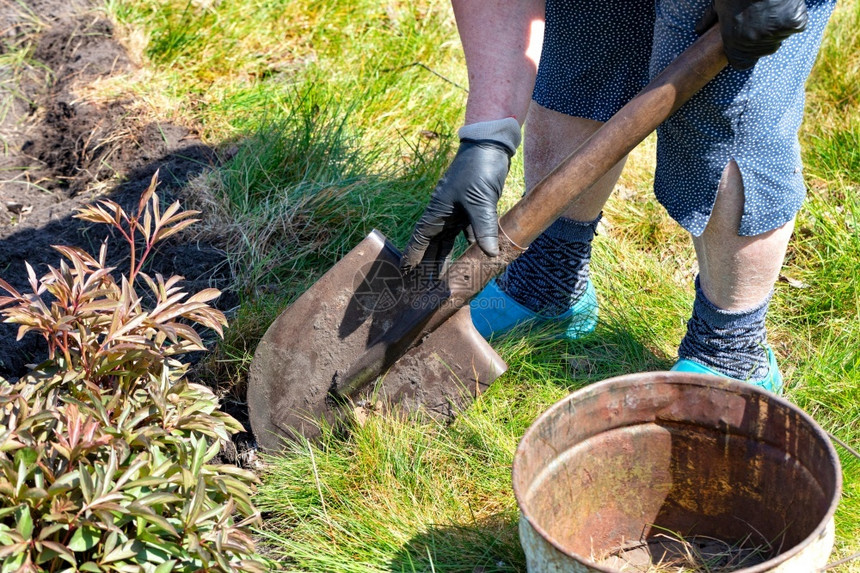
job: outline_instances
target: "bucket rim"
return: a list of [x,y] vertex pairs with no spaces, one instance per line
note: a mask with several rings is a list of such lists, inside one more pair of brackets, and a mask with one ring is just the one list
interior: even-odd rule
[[572,392],[558,401],[536,418],[525,432],[516,449],[512,466],[512,485],[520,516],[544,539],[563,555],[579,560],[599,573],[618,573],[618,569],[602,566],[584,556],[566,549],[539,524],[535,522],[525,506],[524,494],[518,486],[518,462],[524,454],[524,445],[529,437],[533,436],[542,422],[553,415],[558,410],[566,407],[569,402],[602,392],[609,386],[631,386],[641,384],[643,378],[647,378],[650,383],[696,385],[741,394],[759,394],[798,414],[810,427],[814,435],[824,444],[830,464],[835,470],[834,494],[825,514],[810,534],[797,544],[762,563],[735,571],[738,573],[766,573],[800,553],[817,538],[823,535],[834,516],[841,498],[843,482],[841,463],[835,448],[827,433],[807,412],[784,398],[753,384],[712,375],[671,371],[652,371],[621,375],[593,383]]

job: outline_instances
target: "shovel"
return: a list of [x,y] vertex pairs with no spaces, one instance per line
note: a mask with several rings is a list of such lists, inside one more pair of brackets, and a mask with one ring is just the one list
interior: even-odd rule
[[249,373],[248,401],[250,422],[260,447],[273,452],[283,448],[285,439],[315,438],[320,432],[320,423],[334,423],[353,408],[375,409],[377,404],[398,403],[409,411],[421,410],[437,418],[451,418],[507,369],[507,365],[473,327],[468,307],[469,300],[510,263],[584,192],[726,66],[720,33],[714,27],[694,43],[500,219],[500,255],[487,258],[477,245],[471,245],[439,280],[422,281],[420,275],[400,273],[400,252],[379,231],[373,231],[280,315],[259,342]]

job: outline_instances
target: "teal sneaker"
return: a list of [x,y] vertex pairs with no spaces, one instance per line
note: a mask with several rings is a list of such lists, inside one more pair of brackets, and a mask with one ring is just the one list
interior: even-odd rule
[[[768,345],[766,349],[768,357],[769,373],[763,380],[749,383],[756,385],[776,394],[781,392],[783,385],[783,379],[776,363],[775,357],[771,349]],[[734,379],[719,373],[697,362],[687,359],[680,359],[671,369],[671,371],[708,374],[714,375],[726,378]]]
[[470,302],[470,307],[473,324],[480,334],[486,339],[503,334],[519,326],[528,325],[539,327],[545,325],[555,327],[562,331],[555,337],[572,340],[579,338],[593,331],[597,323],[598,307],[595,289],[590,279],[585,291],[570,309],[558,316],[552,317],[543,316],[530,310],[517,302],[501,290],[494,279]]

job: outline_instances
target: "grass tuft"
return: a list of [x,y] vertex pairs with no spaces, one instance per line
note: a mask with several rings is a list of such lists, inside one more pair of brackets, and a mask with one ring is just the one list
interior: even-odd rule
[[429,142],[415,149],[409,161],[389,162],[384,156],[385,146],[360,146],[360,134],[349,127],[350,110],[343,111],[327,102],[317,102],[308,95],[297,98],[289,115],[269,121],[235,148],[233,157],[220,169],[197,181],[191,195],[213,214],[206,238],[221,241],[229,253],[234,276],[243,293],[250,298],[276,290],[287,300],[302,290],[376,227],[397,244],[405,244],[409,229],[401,224],[404,218],[416,218],[448,155],[448,141]]

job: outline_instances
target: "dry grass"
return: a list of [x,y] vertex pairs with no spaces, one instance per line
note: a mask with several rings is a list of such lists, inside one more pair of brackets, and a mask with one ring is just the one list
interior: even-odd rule
[[750,545],[751,537],[733,543],[707,536],[684,536],[671,532],[657,534],[641,543],[613,553],[611,556],[594,560],[601,565],[614,568],[621,572],[630,573],[729,573],[761,563],[769,559],[774,553],[773,548],[770,544],[758,545]]

